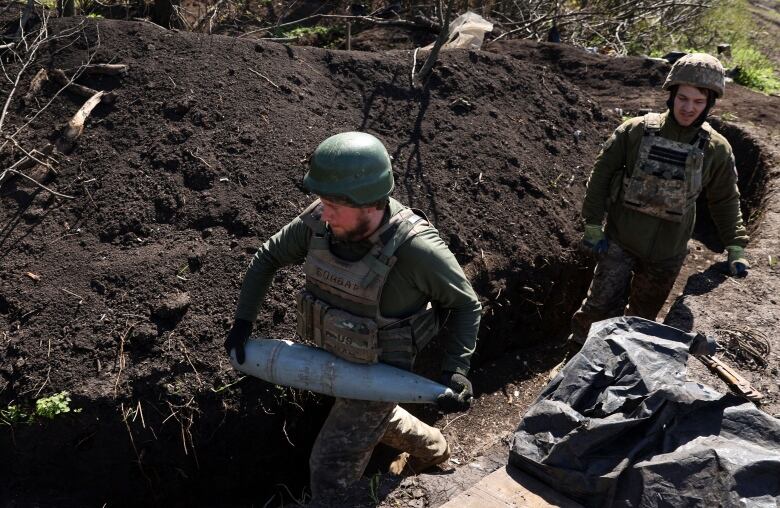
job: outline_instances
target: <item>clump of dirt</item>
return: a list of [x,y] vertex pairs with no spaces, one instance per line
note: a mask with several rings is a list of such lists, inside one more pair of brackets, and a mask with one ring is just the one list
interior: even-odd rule
[[[258,501],[285,483],[296,495],[305,484],[308,452],[328,407],[324,398],[239,377],[230,367],[222,347],[246,266],[257,247],[314,199],[301,186],[306,158],[323,138],[344,130],[366,130],[383,139],[393,157],[398,199],[426,211],[471,278],[485,308],[476,368],[511,348],[560,335],[588,280],[576,249],[579,206],[590,161],[615,121],[574,85],[539,66],[491,53],[459,51],[444,53],[427,88],[414,90],[409,84],[411,52],[351,53],[162,30],[147,23],[69,19],[51,21],[52,35],[72,29],[74,35],[52,41],[19,84],[24,92],[38,67],[65,69],[69,75],[86,63],[122,63],[130,66],[124,78],[83,74],[76,82],[94,89],[115,91],[118,100],[95,109],[73,153],[60,159],[51,187],[76,199],[62,199],[19,179],[3,183],[0,290],[2,409],[12,403],[31,412],[35,400],[67,389],[78,412],[14,427],[0,437],[5,456],[0,487],[3,497],[24,504],[84,505],[98,502],[187,504]],[[38,111],[31,127],[16,137],[22,147],[41,148],[84,101],[48,83],[28,108],[14,101],[6,123],[13,130]],[[279,271],[256,328],[260,334],[292,339],[295,317],[290,296],[302,282],[299,268]],[[1,163],[9,165],[15,160],[6,153]]]

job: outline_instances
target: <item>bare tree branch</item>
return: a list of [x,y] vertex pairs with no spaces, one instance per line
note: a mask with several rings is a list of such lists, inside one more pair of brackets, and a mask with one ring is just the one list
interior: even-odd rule
[[[437,60],[441,48],[448,38],[448,32],[452,8],[454,0],[448,0],[446,8],[442,13],[443,3],[441,0],[439,1],[441,21],[441,28],[436,41],[420,71],[413,80],[418,83],[422,83],[426,81],[432,70],[433,66]],[[413,86],[416,84],[413,81]]]

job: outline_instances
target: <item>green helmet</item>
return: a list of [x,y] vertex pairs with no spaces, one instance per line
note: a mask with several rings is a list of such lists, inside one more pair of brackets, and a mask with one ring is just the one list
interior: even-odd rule
[[355,205],[365,205],[376,202],[389,196],[394,187],[394,182],[389,154],[380,140],[369,134],[361,132],[345,132],[329,137],[318,146],[311,157],[309,169],[304,178],[304,185],[312,192],[321,196],[344,198]]
[[675,85],[688,85],[696,87],[706,88],[714,91],[719,99],[724,95],[725,85],[725,75],[723,67],[718,59],[706,53],[692,53],[683,56],[675,62],[670,71],[663,86],[664,91]]

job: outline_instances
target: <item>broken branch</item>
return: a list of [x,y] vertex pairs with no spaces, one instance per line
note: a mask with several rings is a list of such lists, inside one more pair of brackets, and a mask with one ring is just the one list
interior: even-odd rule
[[92,64],[85,67],[83,71],[85,74],[89,74],[118,75],[123,76],[127,74],[129,66],[125,64]]
[[[62,86],[68,90],[82,97],[90,98],[99,92],[97,91],[83,85],[78,84],[74,82],[60,69],[54,69],[50,71],[50,75]],[[101,100],[109,104],[114,102],[116,98],[116,94],[109,92],[102,92]]]
[[424,63],[419,73],[414,78],[415,82],[422,83],[428,78],[437,59],[441,48],[446,41],[449,34],[448,29],[454,0],[448,0],[446,10],[442,13],[443,2],[439,2],[441,21],[442,21],[440,31],[436,41]]
[[42,87],[44,82],[48,81],[48,74],[45,68],[41,68],[36,74],[31,81],[30,86],[28,91],[25,95],[22,100],[25,105],[29,104],[32,100],[40,91]]
[[61,137],[57,140],[56,145],[57,150],[62,153],[68,153],[72,148],[75,142],[82,133],[86,120],[92,111],[101,101],[106,92],[98,91],[91,98],[87,100],[71,119],[65,129]]

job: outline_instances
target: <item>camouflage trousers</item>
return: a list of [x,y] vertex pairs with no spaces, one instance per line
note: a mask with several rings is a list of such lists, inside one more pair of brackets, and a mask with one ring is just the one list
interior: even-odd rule
[[571,340],[580,344],[584,343],[592,323],[602,320],[623,315],[632,315],[654,320],[666,300],[683,265],[685,255],[658,262],[645,261],[625,251],[614,242],[610,242],[607,251],[598,261],[588,293],[579,310],[573,315],[571,323]]
[[360,479],[367,465],[374,447],[380,442],[424,460],[441,456],[447,453],[447,443],[440,430],[425,424],[394,403],[354,400],[337,398],[316,440],[309,461],[312,496],[315,500],[337,495],[350,485]]

